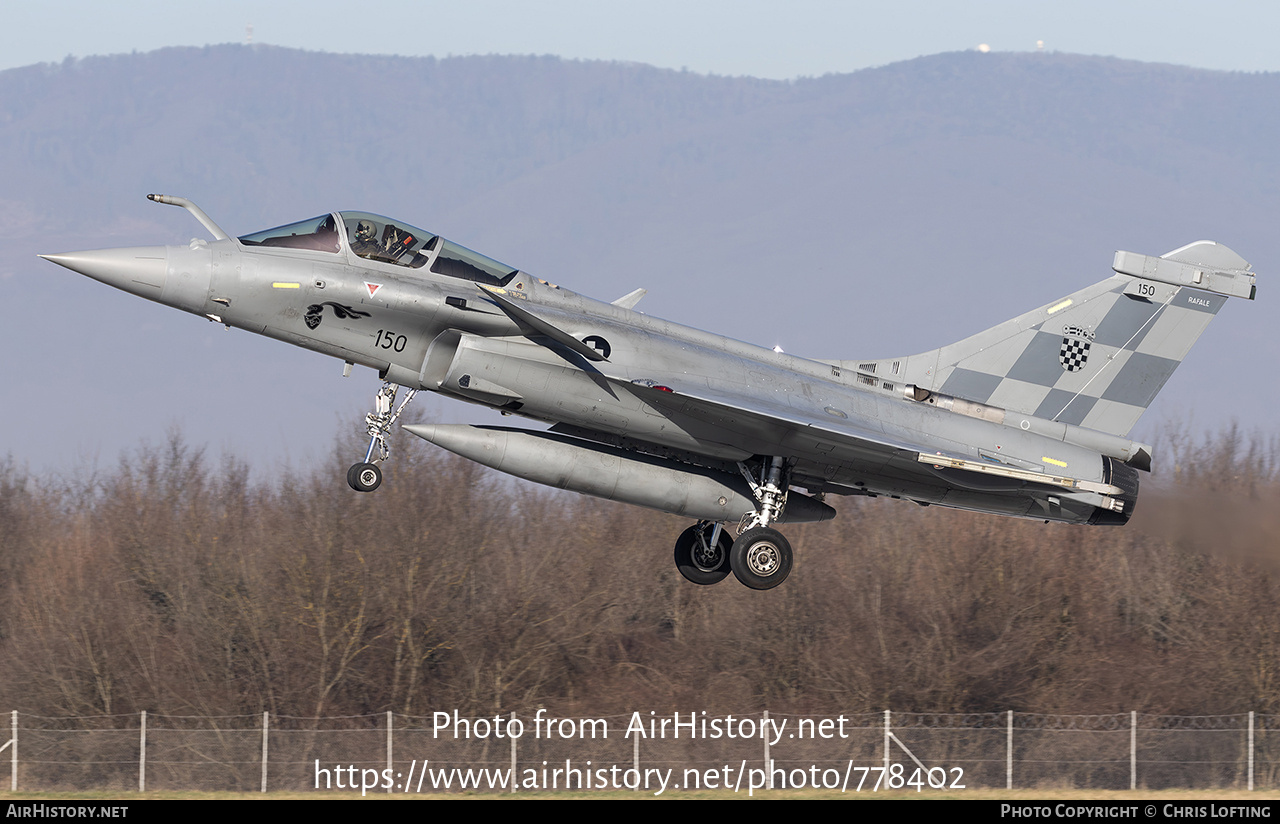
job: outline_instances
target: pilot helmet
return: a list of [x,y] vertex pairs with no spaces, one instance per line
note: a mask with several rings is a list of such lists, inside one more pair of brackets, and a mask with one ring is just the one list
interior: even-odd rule
[[360,220],[357,225],[356,236],[357,241],[372,242],[376,236],[376,230],[374,224],[366,220]]

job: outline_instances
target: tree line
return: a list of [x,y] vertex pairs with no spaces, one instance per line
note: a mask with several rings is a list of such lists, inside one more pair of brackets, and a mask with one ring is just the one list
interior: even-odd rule
[[343,457],[256,482],[244,461],[212,457],[176,435],[123,457],[114,469],[72,477],[35,477],[10,461],[0,471],[0,708],[53,716],[155,712],[190,715],[273,714],[304,717],[394,712],[426,716],[438,709],[479,715],[546,708],[599,714],[645,707],[733,711],[1109,712],[1128,711],[1189,715],[1280,711],[1280,600],[1276,580],[1279,522],[1276,443],[1232,428],[1201,439],[1173,430],[1160,439],[1158,476],[1146,476],[1138,513],[1126,528],[1077,527],[995,517],[880,499],[829,499],[841,513],[832,523],[786,527],[797,553],[793,576],[776,591],[752,592],[732,581],[700,588],[679,578],[670,556],[683,519],[517,483],[423,444],[402,445],[379,492],[362,496],[345,487]]

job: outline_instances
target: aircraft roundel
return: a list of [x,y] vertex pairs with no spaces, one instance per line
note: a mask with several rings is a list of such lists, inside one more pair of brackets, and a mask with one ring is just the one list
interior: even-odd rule
[[598,335],[591,335],[582,339],[584,343],[596,350],[603,357],[607,359],[610,355],[611,351],[611,347],[606,339]]

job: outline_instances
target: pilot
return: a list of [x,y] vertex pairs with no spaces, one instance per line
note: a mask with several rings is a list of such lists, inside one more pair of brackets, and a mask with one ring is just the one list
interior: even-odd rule
[[354,239],[352,243],[352,249],[356,254],[366,258],[380,257],[381,247],[377,240],[377,232],[375,224],[367,220],[360,220],[357,225]]

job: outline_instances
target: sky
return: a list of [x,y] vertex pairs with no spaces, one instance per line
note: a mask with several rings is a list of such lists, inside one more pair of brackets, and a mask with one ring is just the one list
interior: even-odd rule
[[1004,0],[867,2],[824,0],[507,0],[349,2],[233,0],[129,0],[108,3],[86,0],[47,0],[41,3],[8,3],[0,33],[0,70],[76,57],[246,41],[251,25],[253,42],[327,52],[443,57],[476,54],[549,54],[571,59],[632,61],[702,73],[782,79],[848,72],[936,53],[974,49],[985,45],[993,51],[1055,51],[1109,56],[1230,71],[1279,71],[1280,51],[1273,43],[1280,26],[1280,3],[1237,0],[1192,3],[1185,0]]
[[[869,2],[821,0],[642,0],[506,0],[349,2],[273,0],[123,0],[107,3],[78,0],[47,0],[41,3],[7,3],[0,33],[0,70],[79,57],[150,51],[166,47],[242,43],[251,35],[254,43],[325,52],[441,57],[480,54],[538,54],[574,59],[628,61],[699,73],[781,79],[850,72],[933,54],[989,47],[994,52],[1051,51],[1108,56],[1228,71],[1280,71],[1280,51],[1271,42],[1280,25],[1280,4],[1223,0],[1211,4],[1181,0],[1002,0]],[[362,405],[371,393],[361,390]]]

